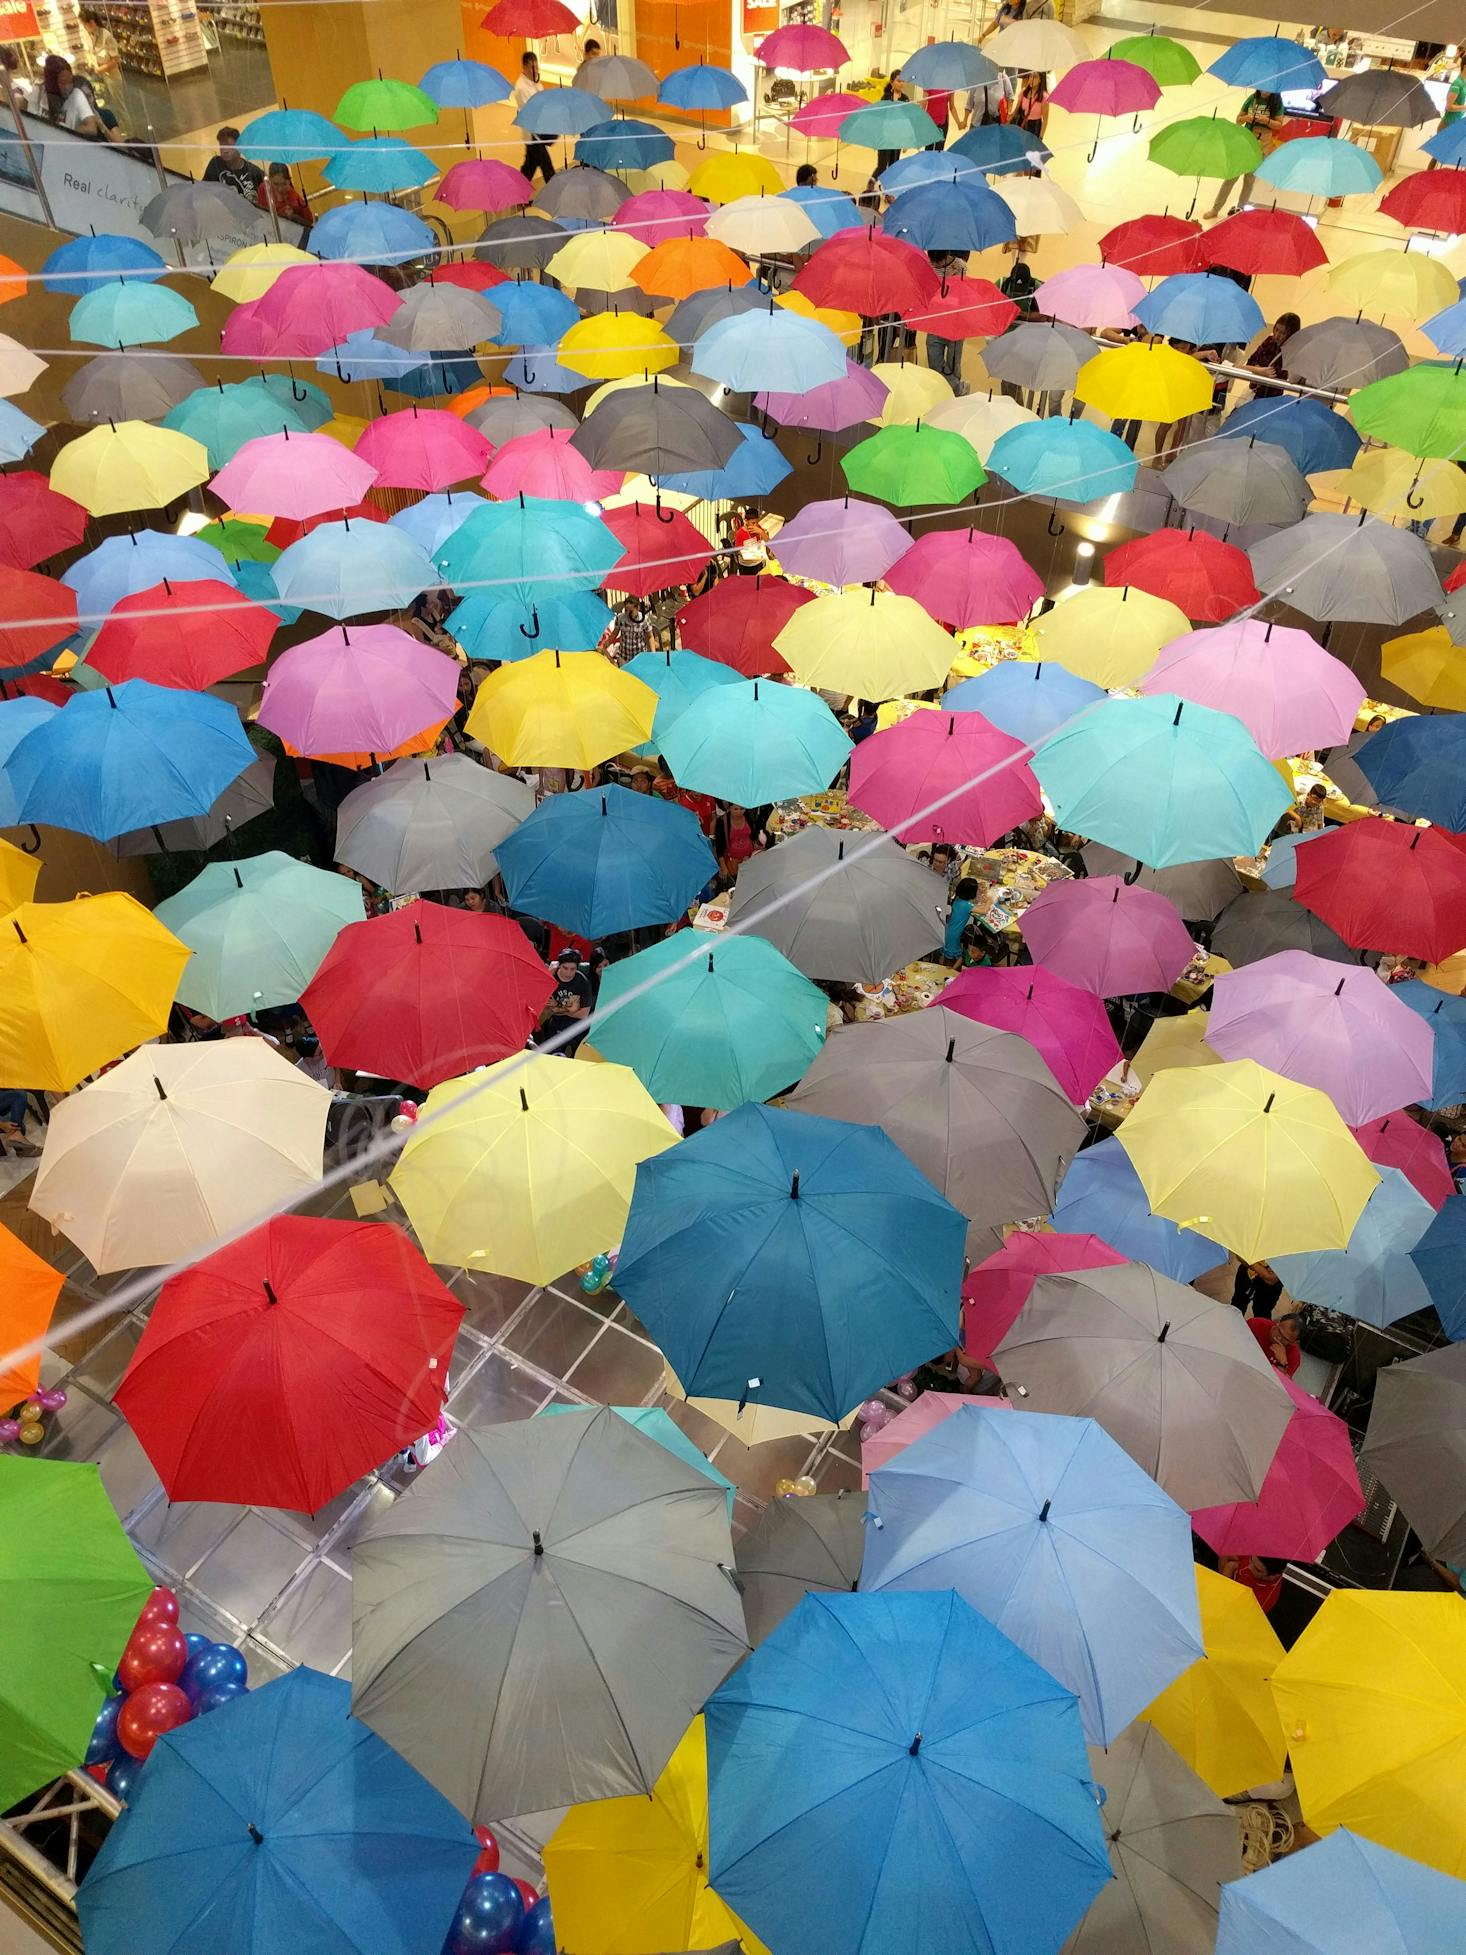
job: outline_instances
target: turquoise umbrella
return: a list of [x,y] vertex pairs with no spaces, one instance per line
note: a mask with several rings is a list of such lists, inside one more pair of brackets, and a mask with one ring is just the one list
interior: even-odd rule
[[817,694],[766,681],[754,680],[705,692],[681,714],[667,736],[662,754],[679,785],[747,808],[827,789],[852,749],[852,744],[827,704]]
[[634,751],[648,756],[661,752],[661,740],[691,702],[710,689],[738,683],[740,675],[728,665],[685,650],[642,652],[629,660],[623,670],[652,687],[659,697],[650,741]]
[[610,966],[603,976],[593,1043],[607,1060],[630,1066],[656,1100],[724,1109],[766,1099],[793,1084],[807,1070],[824,1042],[828,1000],[769,941],[753,935],[677,934]]
[[556,592],[593,591],[625,552],[603,521],[576,502],[520,496],[512,501],[478,507],[437,552],[436,562],[446,584],[459,590],[492,582],[497,595],[517,594],[530,606],[541,588]]
[[841,121],[838,132],[840,141],[880,151],[923,150],[941,141],[942,132],[925,109],[917,104],[892,101],[878,103],[855,110]]
[[165,285],[118,279],[101,284],[84,294],[72,308],[68,324],[71,341],[117,348],[167,342],[198,325],[197,312],[186,298]]
[[[610,1406],[610,1410],[679,1459],[725,1489],[730,1522],[733,1514],[736,1486],[695,1445],[661,1406]],[[543,1407],[536,1416],[553,1416],[581,1411],[582,1407],[568,1403],[552,1403]]]
[[1140,699],[1113,698],[1090,709],[1083,719],[1060,731],[1038,748],[1032,763],[1061,827],[1109,845],[1153,868],[1255,853],[1291,801],[1280,773],[1261,754],[1239,719],[1162,694]]
[[987,462],[988,474],[997,475],[1022,492],[1082,503],[1131,489],[1139,466],[1135,456],[1121,439],[1089,422],[1049,418],[1009,429],[993,445]]
[[332,187],[384,193],[420,187],[438,174],[438,167],[430,158],[400,137],[379,135],[361,138],[341,147],[326,160],[322,173]]
[[266,164],[276,160],[297,164],[307,161],[319,161],[339,152],[342,147],[342,132],[321,114],[306,110],[284,108],[265,112],[244,127],[238,142],[241,153],[255,162]]
[[1275,188],[1312,196],[1332,197],[1372,192],[1382,182],[1382,172],[1373,154],[1352,143],[1329,137],[1305,137],[1280,144],[1260,165],[1255,176]]
[[268,388],[257,377],[243,381],[198,388],[163,417],[162,425],[199,441],[206,449],[211,469],[217,471],[249,440],[269,434],[307,432],[316,426],[314,419],[285,396]]

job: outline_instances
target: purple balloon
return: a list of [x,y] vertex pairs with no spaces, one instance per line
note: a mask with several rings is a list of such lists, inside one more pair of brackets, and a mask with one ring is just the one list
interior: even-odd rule
[[0,1443],[11,1443],[18,1438],[20,1427],[18,1420],[7,1418],[0,1421]]
[[466,1888],[445,1944],[445,1955],[512,1955],[524,1926],[526,1914],[523,1899],[515,1882],[505,1874],[494,1872],[473,1877]]
[[37,1395],[38,1401],[44,1409],[54,1411],[63,1408],[67,1402],[67,1393],[60,1389],[49,1389],[41,1391]]
[[542,1897],[528,1910],[516,1949],[516,1955],[557,1955],[557,1947],[551,1912],[551,1898],[547,1895]]

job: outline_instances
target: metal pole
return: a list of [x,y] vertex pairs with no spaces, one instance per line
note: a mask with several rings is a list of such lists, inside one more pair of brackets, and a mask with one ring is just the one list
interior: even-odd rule
[[6,77],[5,87],[18,139],[31,173],[32,183],[40,202],[45,220],[49,228],[56,229],[54,216],[42,177],[42,173],[26,130],[22,116]]

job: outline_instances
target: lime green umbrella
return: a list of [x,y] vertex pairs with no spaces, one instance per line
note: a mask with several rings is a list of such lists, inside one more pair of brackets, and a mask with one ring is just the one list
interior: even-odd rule
[[438,109],[432,98],[416,85],[381,76],[351,85],[346,91],[335,109],[334,120],[343,127],[359,131],[397,131],[417,128],[438,122]]
[[122,1530],[95,1465],[0,1455],[0,1594],[3,1598],[4,1629],[0,1639],[0,1812],[83,1760],[95,1721],[119,1659],[153,1585]]
[[988,478],[972,446],[960,434],[919,424],[886,426],[848,451],[840,463],[849,488],[897,507],[959,504]]
[[1106,51],[1110,57],[1132,63],[1146,70],[1161,87],[1188,85],[1197,79],[1201,71],[1200,65],[1185,46],[1170,38],[1154,34],[1129,37],[1116,42]]
[[271,563],[281,554],[280,547],[269,542],[264,526],[234,518],[226,518],[208,524],[197,533],[200,540],[218,549],[231,566],[243,562]]
[[1231,179],[1256,171],[1263,157],[1257,136],[1233,122],[1216,117],[1192,117],[1163,128],[1151,139],[1148,152],[1150,160],[1178,175]]
[[1351,394],[1347,409],[1358,431],[1418,457],[1466,457],[1466,374],[1459,359],[1454,365],[1418,365],[1365,386]]

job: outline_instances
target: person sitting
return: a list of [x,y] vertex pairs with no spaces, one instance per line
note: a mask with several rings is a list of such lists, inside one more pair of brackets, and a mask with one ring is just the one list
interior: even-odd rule
[[1248,1328],[1273,1366],[1291,1379],[1296,1373],[1301,1360],[1299,1345],[1301,1319],[1296,1312],[1290,1311],[1276,1318],[1254,1317],[1247,1319]]
[[88,140],[99,141],[105,139],[104,127],[89,96],[78,86],[71,66],[64,56],[52,54],[46,56],[41,75],[30,90],[29,112]]
[[1319,782],[1309,787],[1302,799],[1296,802],[1287,819],[1294,832],[1304,833],[1317,831],[1325,827],[1326,817],[1327,789]]
[[220,127],[216,134],[217,152],[206,164],[203,174],[204,182],[222,183],[253,203],[264,178],[264,171],[244,157],[238,146],[240,131],[231,125]]
[[[308,201],[293,184],[288,164],[276,161],[269,164],[267,173],[258,186],[255,200],[260,208],[272,212],[281,219],[299,224],[307,234],[313,224],[313,215]],[[306,241],[304,234],[300,240],[302,247]]]
[[[543,1045],[563,1032],[573,1032],[579,1022],[589,1017],[592,1007],[591,981],[580,968],[580,960],[574,949],[567,946],[557,956],[553,970],[555,987],[541,1015],[536,1042]],[[555,1049],[567,1057],[571,1057],[585,1035],[583,1030]]]

